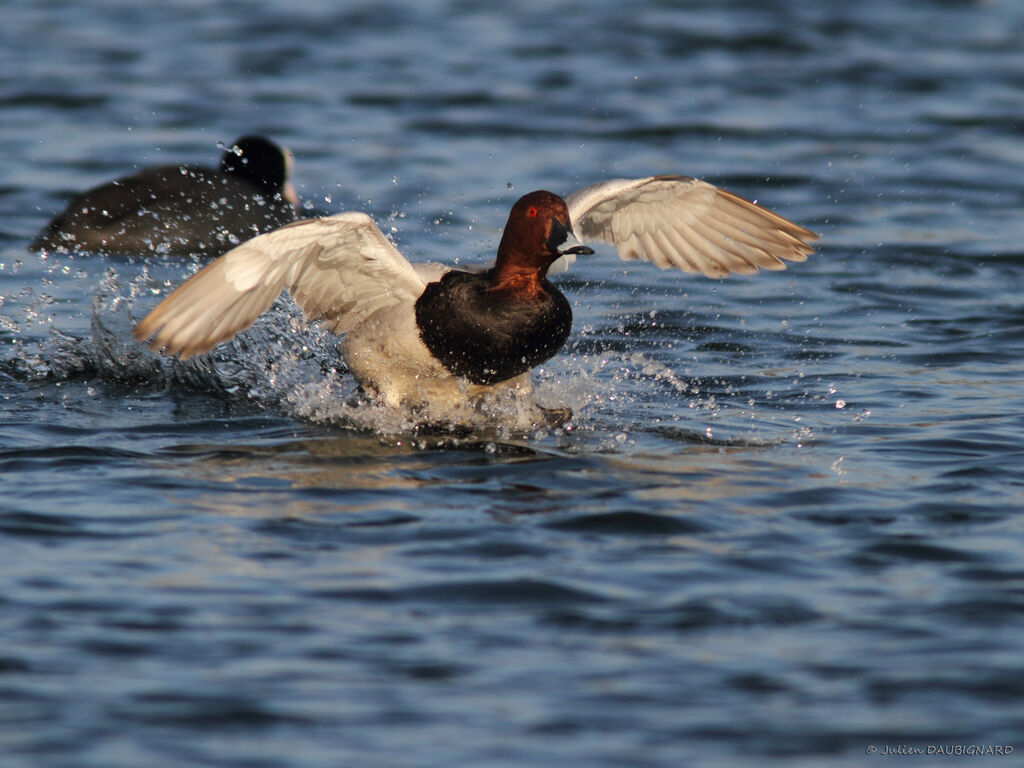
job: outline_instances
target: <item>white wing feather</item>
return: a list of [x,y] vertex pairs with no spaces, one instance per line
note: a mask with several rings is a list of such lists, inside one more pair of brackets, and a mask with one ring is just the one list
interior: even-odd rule
[[[674,267],[687,272],[698,272],[710,277],[723,277],[732,273],[752,273],[761,268],[776,270],[785,269],[784,260],[804,261],[812,249],[808,242],[817,238],[814,233],[758,205],[705,182],[685,176],[656,176],[637,179],[615,179],[589,186],[573,192],[566,199],[574,232],[583,241],[598,241],[615,244],[620,258],[650,261],[660,268]],[[562,256],[548,273],[564,271],[572,260]]]
[[206,351],[251,325],[286,288],[309,320],[322,320],[329,330],[341,334],[351,330],[376,310],[403,302],[415,302],[427,283],[381,232],[370,216],[353,211],[327,217],[296,222],[245,242],[202,269],[171,293],[135,327],[135,335],[164,352],[186,358]]

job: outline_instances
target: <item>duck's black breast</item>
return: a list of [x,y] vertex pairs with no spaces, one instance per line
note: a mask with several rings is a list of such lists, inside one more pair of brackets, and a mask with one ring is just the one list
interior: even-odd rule
[[510,298],[498,292],[488,291],[491,273],[475,274],[451,270],[440,281],[429,284],[414,306],[422,340],[432,354],[453,374],[477,384],[494,384],[524,373],[555,355],[569,337],[572,315],[569,303],[557,288],[546,280],[542,281],[543,292],[528,300]]

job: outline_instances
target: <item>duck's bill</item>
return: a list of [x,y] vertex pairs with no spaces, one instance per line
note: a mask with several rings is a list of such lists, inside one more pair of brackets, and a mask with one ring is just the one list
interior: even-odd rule
[[593,249],[582,244],[568,249],[562,249],[558,252],[563,255],[590,255],[594,253]]
[[585,245],[578,240],[571,230],[569,230],[565,241],[558,249],[558,253],[562,255],[590,255],[594,253],[593,249]]

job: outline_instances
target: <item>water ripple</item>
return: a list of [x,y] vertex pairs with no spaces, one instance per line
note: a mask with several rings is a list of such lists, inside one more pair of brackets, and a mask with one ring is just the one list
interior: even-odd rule
[[[0,135],[7,160],[0,190],[0,462],[4,494],[0,525],[0,733],[5,765],[314,768],[339,765],[862,766],[868,744],[1014,743],[1021,731],[1024,460],[1021,143],[1023,9],[1018,2],[712,3],[523,2],[510,10],[472,0],[420,3],[96,4],[11,1],[0,29]],[[308,216],[363,209],[413,258],[465,264],[491,259],[512,200],[535,187],[564,193],[604,178],[685,172],[772,207],[823,235],[815,255],[783,272],[714,281],[619,261],[606,246],[558,279],[576,318],[568,346],[536,372],[538,398],[575,413],[565,430],[514,431],[506,411],[460,429],[433,429],[361,399],[331,337],[283,299],[252,329],[198,361],[169,362],[133,341],[131,326],[200,261],[28,253],[27,242],[75,192],[143,166],[187,160],[206,163],[242,132],[266,132],[295,151],[294,178]]]

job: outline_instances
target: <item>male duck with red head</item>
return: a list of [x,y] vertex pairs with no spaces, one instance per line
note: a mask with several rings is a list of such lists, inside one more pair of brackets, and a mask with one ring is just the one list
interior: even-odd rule
[[475,384],[488,385],[507,380],[526,372],[555,355],[565,342],[571,330],[572,314],[568,300],[546,277],[549,266],[564,255],[594,252],[574,238],[569,222],[569,213],[564,200],[549,192],[537,191],[520,198],[511,211],[492,269],[476,274],[452,269],[437,282],[429,283],[415,303],[416,322],[424,344],[448,371]]
[[623,259],[638,259],[716,277],[785,267],[783,260],[804,261],[815,234],[747,200],[688,176],[662,176],[608,181],[578,190],[564,199],[548,191],[529,192],[513,205],[492,268],[476,271],[408,262],[365,214],[351,212],[293,223],[240,245],[188,279],[138,324],[134,334],[163,352],[185,358],[205,352],[252,324],[286,288],[310,320],[319,320],[333,333],[344,334],[341,355],[366,392],[390,405],[428,406],[435,402],[462,402],[498,391],[529,394],[531,369],[556,354],[570,334],[572,315],[567,299],[548,279],[549,272],[563,271],[576,256],[594,252],[580,240],[612,242]]

